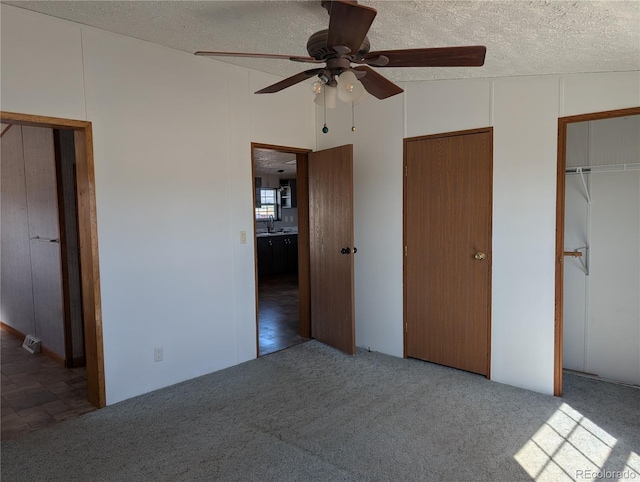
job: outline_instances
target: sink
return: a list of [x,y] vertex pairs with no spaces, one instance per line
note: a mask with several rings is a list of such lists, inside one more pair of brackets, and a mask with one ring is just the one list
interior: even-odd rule
[[267,237],[272,236],[291,235],[298,234],[297,228],[286,228],[290,230],[281,230],[273,232],[267,233],[269,232],[260,232],[256,233],[256,237]]

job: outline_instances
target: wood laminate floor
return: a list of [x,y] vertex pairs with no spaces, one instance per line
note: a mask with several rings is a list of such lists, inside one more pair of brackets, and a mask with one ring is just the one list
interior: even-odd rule
[[272,275],[259,278],[258,300],[259,310],[259,355],[263,356],[310,340],[299,335],[299,293],[297,275]]
[[50,426],[97,409],[87,401],[86,368],[66,369],[42,354],[31,354],[22,348],[22,340],[0,329],[1,350],[1,440],[8,440],[42,428]]

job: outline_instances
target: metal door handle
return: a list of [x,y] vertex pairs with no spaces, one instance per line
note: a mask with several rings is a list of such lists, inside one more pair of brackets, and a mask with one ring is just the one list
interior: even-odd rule
[[354,254],[357,253],[357,247],[354,246],[353,251]]
[[351,249],[348,247],[344,248],[341,249],[341,254],[349,254],[351,253]]
[[37,235],[38,236],[30,237],[30,240],[34,240],[42,242],[59,243],[59,238],[44,238]]
[[478,260],[482,260],[486,258],[486,254],[482,252],[477,252],[474,256],[475,259]]

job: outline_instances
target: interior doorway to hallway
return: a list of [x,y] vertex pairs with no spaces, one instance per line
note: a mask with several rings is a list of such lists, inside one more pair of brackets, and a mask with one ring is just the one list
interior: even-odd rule
[[[86,398],[93,406],[102,407],[106,405],[102,329],[100,285],[94,172],[92,127],[91,122],[8,112],[0,112],[0,120],[5,135],[17,126],[51,129],[63,131],[69,135],[65,142],[75,156],[75,167],[73,175],[75,179],[75,203],[77,214],[78,253],[80,259],[79,286],[81,295],[84,360],[77,360],[86,362]],[[27,239],[41,247],[57,246],[56,239],[36,234]],[[68,367],[77,362],[73,358],[83,358],[72,353],[64,356],[69,360]],[[60,234],[60,241],[64,240]]]
[[305,216],[304,201],[299,204],[298,173],[297,165],[299,152],[285,148],[277,148],[273,146],[253,145],[252,150],[254,187],[254,205],[257,288],[257,334],[258,356],[263,356],[307,341],[309,336],[301,322],[304,316],[300,298],[299,253],[300,247],[298,230],[300,215]]

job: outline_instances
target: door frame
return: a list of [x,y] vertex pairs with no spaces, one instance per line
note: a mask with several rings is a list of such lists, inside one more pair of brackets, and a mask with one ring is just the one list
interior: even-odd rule
[[567,124],[635,115],[640,115],[640,107],[607,111],[563,117],[558,119],[557,183],[556,200],[556,222],[555,305],[554,340],[554,396],[562,396],[563,371],[563,318],[564,296],[564,239],[565,215],[566,167]]
[[[298,273],[299,295],[300,337],[311,338],[310,265],[310,246],[309,239],[310,233],[309,218],[308,179],[308,155],[312,150],[308,149],[251,142],[251,185],[254,186],[255,172],[255,162],[254,153],[255,149],[267,149],[296,155],[297,200],[298,220]],[[254,248],[255,289],[256,331],[256,356],[259,357],[259,334],[258,277],[257,246],[255,235],[257,231],[257,222],[255,218],[256,190],[252,188],[252,209]]]
[[98,408],[105,407],[106,401],[101,302],[96,208],[92,126],[91,122],[85,121],[0,111],[0,122],[7,124],[69,130],[74,131],[74,138],[76,162],[76,197],[78,216],[78,225],[83,313],[83,319],[88,389],[87,394],[88,401]]
[[[491,133],[491,160],[493,166],[493,156],[494,128],[490,127],[479,128],[420,136],[412,137],[403,139],[403,171],[404,169],[403,181],[403,251],[406,247],[406,235],[407,221],[405,213],[406,209],[406,199],[407,157],[407,145],[409,142],[483,133]],[[493,176],[491,176],[491,194],[490,213],[491,217],[489,226],[491,231],[491,242],[488,250],[490,263],[489,268],[488,304],[487,345],[487,369],[486,378],[491,380],[491,345],[492,323],[492,284],[493,276],[492,270],[493,220]],[[407,310],[406,306],[407,302],[406,289],[406,256],[403,252],[403,357],[407,359],[407,325],[406,314]]]

